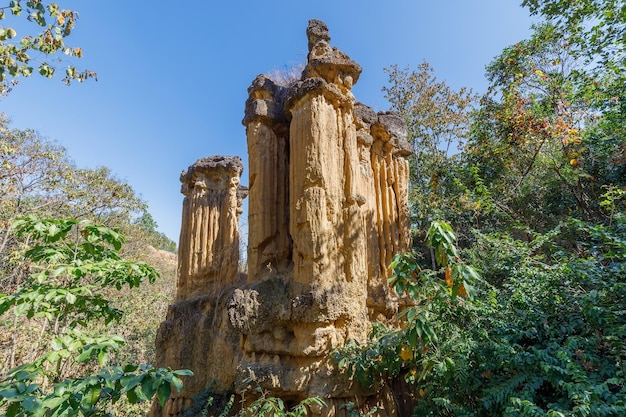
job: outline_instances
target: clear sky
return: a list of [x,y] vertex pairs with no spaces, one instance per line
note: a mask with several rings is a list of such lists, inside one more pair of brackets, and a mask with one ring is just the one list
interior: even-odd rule
[[[388,80],[383,68],[396,64],[413,68],[426,59],[435,69],[436,76],[456,88],[467,86],[480,93],[485,91],[484,68],[503,48],[527,37],[532,21],[527,11],[518,6],[521,0],[375,0],[207,1],[98,1],[58,0],[59,6],[79,11],[77,27],[66,41],[70,46],[82,46],[84,57],[77,61],[78,68],[96,70],[99,80],[66,87],[58,78],[47,80],[35,75],[22,81],[8,97],[0,99],[0,108],[12,121],[12,127],[37,129],[43,136],[62,144],[79,167],[107,166],[121,179],[129,183],[146,202],[161,231],[178,242],[182,202],[179,179],[180,172],[201,157],[213,155],[239,155],[246,161],[245,129],[241,124],[248,87],[256,75],[305,63],[307,49],[306,28],[309,18],[323,19],[329,27],[331,42],[363,67],[363,73],[352,91],[358,100],[380,111],[389,107],[381,90]],[[12,25],[9,15],[3,24]],[[246,170],[242,184],[248,184]]]

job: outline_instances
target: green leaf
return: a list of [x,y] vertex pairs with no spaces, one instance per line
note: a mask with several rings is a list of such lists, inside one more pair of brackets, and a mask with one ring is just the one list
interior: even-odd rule
[[65,297],[66,301],[70,304],[74,304],[75,303],[77,299],[76,295],[70,292],[68,292]]
[[155,383],[160,383],[160,380],[156,381],[149,377],[144,377],[141,382],[141,388],[140,392],[145,400],[149,400],[150,399],[154,396],[156,392],[157,387],[156,389]]
[[42,408],[43,408],[47,410],[54,410],[66,401],[66,397],[58,397],[54,396],[56,397],[49,397],[43,400],[42,403]]
[[14,309],[14,314],[19,317],[21,315],[25,312],[31,307],[30,304],[29,304],[25,302],[20,302],[22,303],[17,304]]
[[0,397],[9,399],[14,397],[18,395],[18,390],[15,388],[9,388],[1,390],[0,391]]
[[139,368],[137,365],[133,364],[125,364],[123,368],[123,372],[128,373],[134,372]]
[[21,6],[19,1],[14,1],[14,0],[10,2],[9,7],[13,15],[18,16],[19,16],[22,10]]
[[171,386],[172,384],[175,388],[177,392],[179,392],[181,391],[183,387],[183,383],[181,379],[176,376],[172,376],[171,381]]
[[183,370],[175,370],[174,369],[173,374],[181,376],[193,376],[194,374],[191,370],[185,369],[181,369]]
[[57,277],[63,273],[65,272],[67,267],[63,265],[56,268],[52,271],[52,275],[53,277]]
[[171,393],[171,386],[168,382],[163,381],[158,388],[157,397],[158,395],[158,400],[161,406],[162,407],[163,407],[169,398]]
[[80,355],[76,358],[76,362],[81,363],[89,361],[95,352],[94,353],[94,348],[95,347],[91,346],[90,347],[86,347]]
[[108,354],[105,350],[101,350],[98,354],[98,362],[100,366],[105,366],[108,360],[109,355]]
[[90,409],[96,404],[99,399],[101,391],[101,387],[93,385],[83,395],[81,403],[81,407],[86,409]]
[[136,390],[137,389],[133,389],[131,390],[126,392],[126,396],[130,404],[136,404],[139,400]]
[[21,410],[20,409],[20,403],[16,402],[12,402],[9,406],[6,411],[6,417],[13,417],[18,416]]
[[137,375],[128,375],[124,376],[120,379],[120,383],[123,391],[130,391],[134,389],[142,382],[144,378],[150,379],[147,375],[143,374]]
[[33,396],[28,396],[24,398],[21,404],[25,411],[30,415],[42,415],[43,410],[41,402],[39,399]]

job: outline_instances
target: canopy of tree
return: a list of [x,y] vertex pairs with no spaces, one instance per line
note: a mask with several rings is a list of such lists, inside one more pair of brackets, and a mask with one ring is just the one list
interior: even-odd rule
[[[168,397],[172,386],[179,390],[182,383],[180,377],[189,373],[127,364],[153,360],[154,332],[172,295],[173,271],[168,269],[169,283],[160,282],[153,292],[137,287],[143,281],[155,282],[158,278],[157,270],[138,260],[147,259],[146,246],[173,251],[176,244],[159,232],[146,206],[129,185],[115,178],[107,168],[85,169],[77,168],[62,147],[42,138],[35,131],[10,129],[8,121],[0,120],[0,348],[0,413],[7,416],[28,415],[94,415],[113,406],[119,412],[137,413],[136,404],[157,395],[162,402]],[[121,337],[107,335],[114,329],[134,341],[127,346]],[[122,296],[117,292],[126,286],[134,290]],[[129,314],[122,314],[122,308],[134,307]],[[136,332],[146,332],[145,336],[138,336]]]
[[[73,79],[80,82],[90,78],[96,78],[96,73],[88,70],[79,71],[72,63],[73,59],[82,57],[82,49],[78,47],[71,47],[65,43],[65,38],[69,36],[74,28],[78,15],[77,11],[60,8],[57,3],[39,0],[11,0],[7,6],[0,8],[0,21],[11,20],[13,24],[9,26],[0,25],[0,96],[7,95],[17,83],[20,76],[28,77],[36,71],[42,76],[50,78],[55,74],[57,63],[65,61],[67,65],[63,81],[69,85]],[[31,25],[19,25],[28,21]],[[14,28],[20,26],[20,32]],[[21,28],[26,28],[22,33]],[[21,16],[22,20],[18,21]]]

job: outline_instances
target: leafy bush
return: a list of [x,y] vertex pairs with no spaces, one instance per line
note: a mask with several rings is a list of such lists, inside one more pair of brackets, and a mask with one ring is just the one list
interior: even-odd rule
[[[471,280],[475,285],[466,297],[454,296],[454,282],[446,282],[446,263],[439,272],[420,270],[411,254],[395,258],[393,283],[398,293],[407,294],[415,305],[403,310],[400,330],[389,330],[376,325],[370,342],[364,346],[350,345],[336,354],[340,365],[348,367],[359,381],[368,385],[388,383],[395,377],[414,385],[415,416],[620,416],[626,414],[626,377],[623,367],[626,349],[626,217],[618,214],[610,225],[601,225],[572,220],[547,234],[534,236],[530,241],[516,240],[505,234],[478,235],[476,245],[466,253],[481,272],[483,280]],[[452,274],[465,286],[464,278],[473,275]]]
[[17,333],[34,325],[41,326],[30,356],[38,356],[33,360],[22,358],[9,357],[10,362],[18,360],[21,364],[9,370],[0,382],[0,411],[7,416],[38,416],[107,415],[105,409],[124,396],[131,404],[148,400],[156,394],[162,406],[170,395],[172,386],[179,391],[182,387],[181,376],[192,375],[188,370],[173,371],[168,368],[155,369],[148,365],[134,365],[108,366],[109,356],[125,343],[121,337],[97,334],[95,325],[101,321],[106,324],[120,320],[122,313],[101,293],[108,288],[135,288],[144,280],[154,282],[158,275],[155,269],[144,263],[125,260],[118,255],[125,239],[115,230],[89,222],[70,219],[40,219],[30,217],[16,220],[13,226],[14,233],[32,243],[23,255],[30,261],[31,276],[14,294],[0,294],[0,314],[12,311],[14,315],[13,332]]

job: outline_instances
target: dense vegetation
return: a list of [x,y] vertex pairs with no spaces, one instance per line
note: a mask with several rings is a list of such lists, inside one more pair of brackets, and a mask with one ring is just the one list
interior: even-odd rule
[[[0,292],[0,409],[3,415],[97,415],[102,412],[136,415],[149,407],[148,399],[157,394],[164,402],[172,386],[180,389],[180,372],[134,364],[138,362],[148,364],[154,360],[153,340],[158,324],[172,295],[175,262],[174,243],[157,230],[144,202],[139,199],[129,185],[115,178],[107,168],[87,169],[77,168],[62,147],[42,138],[35,131],[10,129],[9,121],[1,120],[0,130]],[[146,260],[158,266],[164,276],[147,264]],[[155,289],[149,289],[142,281],[154,284]]]
[[411,181],[416,245],[414,253],[396,256],[391,285],[415,304],[401,314],[401,329],[376,326],[367,345],[351,344],[336,353],[338,362],[364,384],[392,383],[400,379],[411,386],[409,402],[416,416],[626,416],[626,205],[626,56],[626,5],[612,0],[560,1],[523,1],[533,13],[546,17],[544,22],[535,26],[532,37],[507,48],[486,67],[490,90],[480,98],[465,90],[455,91],[434,77],[434,70],[425,62],[416,70],[389,68],[390,84],[385,90],[394,110],[406,117],[415,150]]

